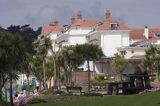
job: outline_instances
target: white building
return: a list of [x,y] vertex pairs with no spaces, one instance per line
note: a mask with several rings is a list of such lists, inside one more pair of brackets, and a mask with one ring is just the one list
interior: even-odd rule
[[117,48],[120,47],[128,47],[130,46],[129,35],[129,29],[124,23],[117,20],[113,18],[112,17],[110,11],[106,11],[105,16],[105,20],[98,26],[96,30],[88,34],[87,39],[89,43],[92,43],[97,44],[101,47],[103,52],[106,57],[105,57],[101,60],[97,61],[96,65],[96,69],[95,67],[97,73],[102,73],[100,72],[106,73],[110,73],[112,70],[110,65],[108,59],[114,57],[114,54],[117,53]]
[[159,38],[160,34],[160,28],[148,28],[147,26],[144,28],[132,28],[129,34],[130,36],[130,43],[131,45],[137,42],[140,42],[146,40],[152,39]]
[[110,11],[106,11],[105,16],[106,17],[104,21],[102,23],[97,29],[97,30],[92,32],[87,36],[89,44],[90,43],[95,43],[99,44],[103,51],[105,55],[105,56],[109,57],[113,57],[116,52],[117,54],[117,47],[128,47],[130,45],[129,40],[129,28],[123,23],[119,21],[112,18],[111,15]]
[[[102,49],[104,53],[105,57],[104,57],[96,62],[96,68],[95,68],[97,73],[106,72],[104,73],[111,72],[111,68],[109,64],[110,59],[115,56],[113,55],[122,49],[131,50],[130,45],[135,46],[143,46],[143,42],[147,41],[153,41],[149,43],[155,44],[159,44],[160,42],[159,38],[160,32],[160,28],[146,28],[148,27],[142,28],[130,29],[122,22],[113,18],[111,15],[110,11],[106,11],[105,15],[105,19],[104,21],[92,20],[86,20],[82,18],[82,16],[81,12],[78,12],[75,17],[74,15],[71,19],[71,24],[69,25],[62,26],[56,21],[48,26],[44,26],[42,30],[42,34],[44,35],[48,35],[53,41],[53,46],[54,48],[56,44],[63,46],[68,45],[72,45],[90,43],[98,44]],[[94,68],[92,62],[90,66],[91,70],[95,69]],[[83,66],[84,70],[87,70],[87,66],[85,65]],[[138,49],[138,48],[136,48],[136,52],[133,54],[138,53]],[[157,39],[156,42],[152,39]],[[53,50],[58,50],[58,47],[55,49]],[[116,49],[119,48],[118,50]]]
[[82,44],[87,43],[86,37],[89,32],[93,31],[96,25],[99,24],[99,21],[95,20],[84,20],[82,17],[82,16],[81,12],[78,12],[76,16],[77,17],[73,16],[71,19],[71,25],[65,27],[64,29],[65,29],[63,33],[61,35],[60,33],[57,39],[57,43],[63,45],[61,46],[66,45],[71,45]]
[[[42,31],[41,36],[44,37],[49,37],[51,39],[52,43],[53,51],[58,51],[59,48],[56,41],[58,36],[63,30],[63,25],[61,25],[57,20],[55,21],[52,23],[51,23],[48,25],[42,27]],[[49,52],[49,56],[51,53],[52,52]]]

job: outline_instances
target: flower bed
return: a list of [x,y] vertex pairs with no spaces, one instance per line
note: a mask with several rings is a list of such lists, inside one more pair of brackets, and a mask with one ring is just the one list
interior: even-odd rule
[[45,101],[41,99],[34,95],[28,95],[26,96],[21,98],[15,102],[15,105],[18,106],[25,106],[25,105],[34,103],[45,102]]
[[159,92],[160,91],[160,87],[156,87],[151,89],[146,89],[138,94],[143,94],[151,92],[151,93],[155,92]]

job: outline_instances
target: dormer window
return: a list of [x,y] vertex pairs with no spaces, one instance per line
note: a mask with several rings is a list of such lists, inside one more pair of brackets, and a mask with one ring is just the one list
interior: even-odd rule
[[118,24],[116,23],[111,23],[110,26],[111,30],[117,30],[118,28]]

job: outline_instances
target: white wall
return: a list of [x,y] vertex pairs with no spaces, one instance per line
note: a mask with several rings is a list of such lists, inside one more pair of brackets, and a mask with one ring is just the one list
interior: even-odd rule
[[117,51],[117,49],[115,48],[120,47],[122,46],[121,35],[102,35],[101,39],[102,45],[101,46],[103,51],[106,56],[113,56]]
[[130,45],[129,36],[127,34],[123,34],[125,35],[122,35],[122,46],[129,46]]
[[76,35],[74,34],[80,35],[87,34],[92,30],[90,29],[82,29],[78,28],[80,29],[71,29],[68,33],[71,35]]
[[69,44],[71,45],[82,44],[86,43],[86,36],[84,36],[74,35],[73,37],[73,35],[69,37]]
[[[87,71],[88,69],[87,61],[85,61],[83,65],[79,66],[79,68],[83,68],[84,71]],[[90,72],[91,71],[93,71],[93,61],[89,61]]]
[[[102,63],[99,63],[97,62],[95,66],[96,66],[95,69],[96,73],[99,74],[103,72],[102,71],[104,72],[102,73],[110,74],[112,73],[112,69],[110,65],[106,63],[105,64],[104,62],[102,66]],[[102,69],[103,66],[103,70]]]
[[48,37],[50,37],[51,40],[56,40],[57,38],[57,33],[50,33]]

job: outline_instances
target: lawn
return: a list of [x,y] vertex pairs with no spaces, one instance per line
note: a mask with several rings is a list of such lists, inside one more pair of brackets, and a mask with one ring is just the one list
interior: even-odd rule
[[83,98],[78,100],[62,101],[56,102],[42,103],[38,104],[28,105],[26,106],[160,106],[160,93],[152,93],[150,94],[133,95],[123,96],[110,96],[96,97],[92,98],[94,97],[89,97],[86,99]]

